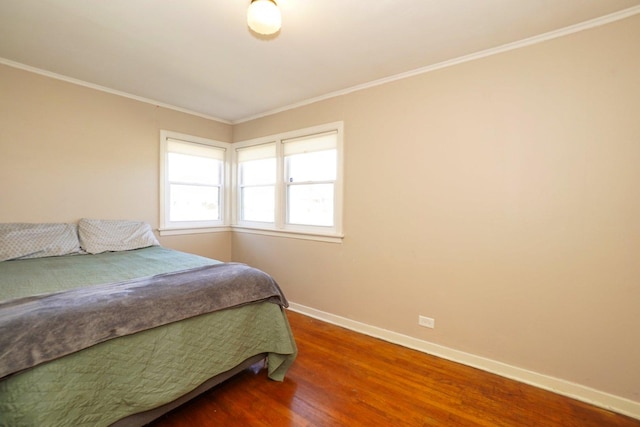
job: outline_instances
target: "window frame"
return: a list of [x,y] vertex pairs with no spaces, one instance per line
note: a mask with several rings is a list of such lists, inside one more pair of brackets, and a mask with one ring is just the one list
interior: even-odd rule
[[[160,185],[159,192],[160,224],[159,232],[161,236],[168,235],[203,233],[207,232],[226,231],[230,230],[230,217],[229,213],[230,199],[229,185],[230,181],[230,160],[231,144],[206,138],[165,130],[160,130]],[[180,142],[223,150],[223,155],[220,187],[220,203],[219,210],[220,220],[202,221],[170,221],[169,189],[168,158],[169,153],[168,144],[169,140],[176,140]]]
[[[277,134],[234,143],[232,153],[232,227],[235,231],[285,237],[333,242],[341,242],[344,237],[343,230],[344,152],[343,146],[344,134],[344,123],[340,121]],[[286,212],[287,213],[286,198],[287,184],[285,180],[285,166],[284,145],[286,141],[330,132],[336,132],[336,178],[334,182],[334,217],[333,226],[320,226],[293,224],[287,224]],[[276,149],[275,222],[267,222],[245,221],[240,218],[239,172],[238,150],[249,147],[262,145],[275,142]]]
[[[270,140],[267,142],[243,146],[234,146],[233,155],[233,163],[234,191],[233,204],[236,208],[234,212],[238,215],[233,217],[238,219],[234,223],[238,221],[255,228],[261,228],[266,224],[270,224],[271,221],[241,220],[242,202],[243,202],[242,193],[243,188],[251,188],[267,186],[274,186],[274,223],[276,214],[275,209],[278,196],[278,167],[277,146],[278,142],[274,140]],[[240,165],[239,154],[243,149],[255,147],[258,148],[273,146],[274,155],[273,158],[276,162],[273,183],[265,184],[245,184],[240,178],[241,170]],[[265,157],[266,160],[272,157]]]

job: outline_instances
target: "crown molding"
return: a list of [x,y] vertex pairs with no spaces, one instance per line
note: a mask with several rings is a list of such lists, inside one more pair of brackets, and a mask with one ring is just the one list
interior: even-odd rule
[[127,92],[120,91],[63,75],[0,57],[0,64],[30,72],[58,80],[114,95],[123,97],[148,104],[200,117],[206,119],[215,121],[231,125],[230,121],[208,115],[195,111],[179,107],[152,99],[131,94]]
[[0,64],[20,69],[70,83],[138,101],[230,125],[238,124],[261,118],[340,96],[374,87],[464,63],[540,43],[604,25],[633,16],[640,13],[640,6],[635,6],[614,13],[556,30],[507,44],[466,55],[456,58],[376,80],[302,101],[255,115],[236,120],[227,120],[151,99],[131,94],[45,70],[0,57]]
[[231,122],[237,124],[261,118],[329,99],[393,82],[479,59],[544,42],[594,28],[627,18],[640,13],[640,6],[635,6],[630,8],[570,26],[499,46],[438,63],[379,79],[373,81],[305,100],[300,102]]

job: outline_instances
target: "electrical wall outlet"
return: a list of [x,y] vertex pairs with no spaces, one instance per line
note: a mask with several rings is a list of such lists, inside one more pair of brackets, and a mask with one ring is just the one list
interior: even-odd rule
[[435,328],[435,319],[428,317],[420,315],[419,314],[418,324],[421,326],[429,328]]

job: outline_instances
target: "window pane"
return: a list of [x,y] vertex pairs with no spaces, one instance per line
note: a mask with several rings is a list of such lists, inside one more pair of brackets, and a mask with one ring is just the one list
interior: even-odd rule
[[175,153],[168,153],[168,181],[177,182],[211,185],[219,185],[220,182],[222,162],[216,159]]
[[331,150],[320,151],[291,155],[286,157],[287,173],[286,182],[332,181],[336,179],[337,161],[337,151],[333,149]]
[[269,158],[267,159],[263,159],[244,162],[240,164],[240,181],[241,185],[275,184],[276,168],[276,158]]
[[241,189],[241,219],[247,221],[274,222],[275,218],[275,186],[260,186],[258,187],[246,187]]
[[334,184],[312,184],[310,185],[292,185],[288,186],[288,194],[287,213],[288,223],[301,225],[334,226]]
[[170,184],[170,221],[195,221],[216,220],[220,220],[219,199],[219,187],[198,186]]

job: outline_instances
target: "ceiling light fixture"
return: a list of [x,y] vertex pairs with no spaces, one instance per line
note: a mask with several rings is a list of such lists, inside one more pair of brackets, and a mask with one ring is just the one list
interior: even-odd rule
[[259,34],[266,35],[270,35],[279,31],[281,27],[281,14],[275,1],[276,0],[252,0],[247,11],[247,22],[250,29]]

